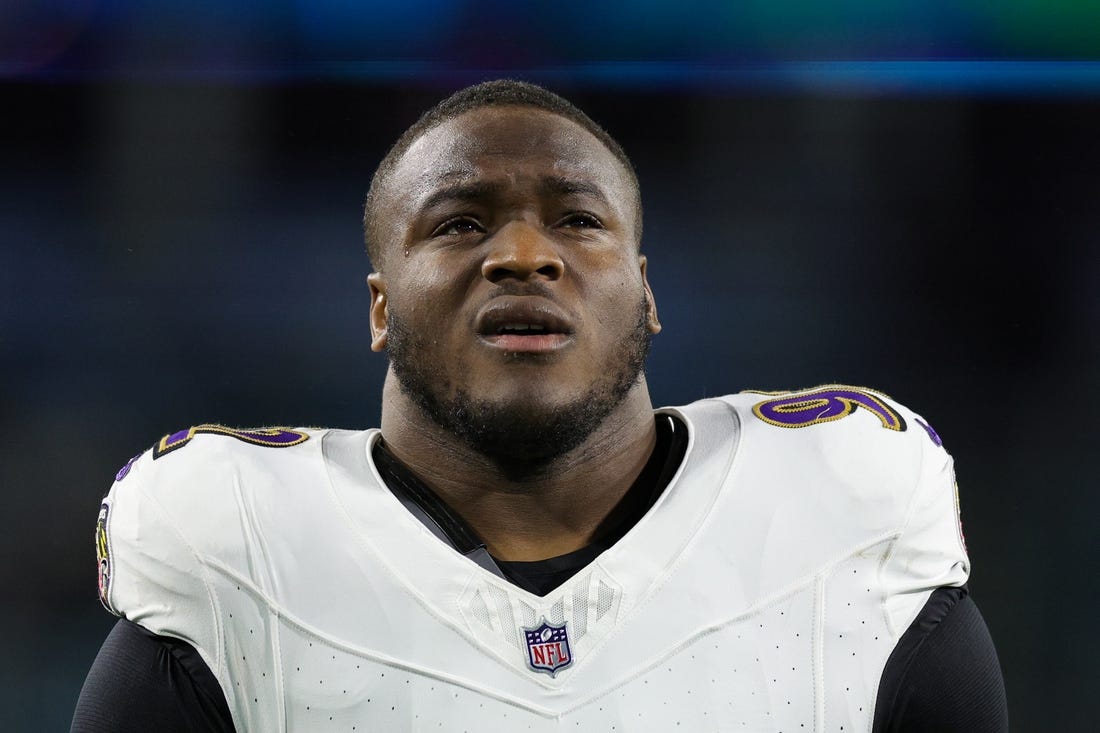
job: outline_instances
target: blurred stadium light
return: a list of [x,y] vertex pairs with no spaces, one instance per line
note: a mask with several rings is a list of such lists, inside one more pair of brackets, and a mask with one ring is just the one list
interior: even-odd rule
[[406,0],[402,2],[201,0],[185,3],[162,0],[57,0],[30,5],[0,4],[0,77],[44,80],[197,79],[258,83],[336,79],[446,83],[510,73],[603,86],[836,90],[864,92],[1081,94],[1100,90],[1100,3],[1019,1],[994,4],[970,0],[943,5],[908,0],[813,2],[751,2],[622,0],[517,3],[498,0]]

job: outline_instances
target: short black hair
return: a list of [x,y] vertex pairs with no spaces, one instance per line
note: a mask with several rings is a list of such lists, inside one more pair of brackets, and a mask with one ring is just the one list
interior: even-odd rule
[[432,107],[401,135],[382,160],[373,176],[364,207],[363,230],[368,255],[375,269],[380,269],[384,243],[376,230],[378,218],[377,199],[398,162],[411,145],[425,133],[446,121],[470,111],[486,107],[503,106],[518,106],[531,107],[555,114],[575,122],[592,134],[609,150],[624,167],[634,194],[635,226],[635,240],[640,243],[642,228],[642,211],[639,182],[633,165],[620,144],[599,125],[580,109],[562,97],[538,85],[512,79],[500,79],[485,82],[461,89]]

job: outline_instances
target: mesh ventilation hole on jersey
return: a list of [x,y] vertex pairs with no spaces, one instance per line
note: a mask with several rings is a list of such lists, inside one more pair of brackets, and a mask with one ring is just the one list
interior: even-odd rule
[[514,616],[508,593],[504,590],[494,585],[489,585],[489,591],[501,622],[502,630],[508,642],[513,646],[520,647],[520,641]]
[[490,611],[482,594],[479,590],[475,594],[470,604],[470,609],[477,620],[484,624],[488,629],[492,628]]
[[534,627],[537,623],[538,616],[535,608],[521,599],[515,599],[516,606],[518,606],[522,622],[525,627]]
[[572,631],[574,638],[578,640],[586,634],[589,610],[588,601],[588,595],[591,582],[591,573],[580,582],[574,585],[572,597],[573,599],[573,627]]
[[596,619],[598,621],[611,610],[613,603],[615,594],[612,588],[601,580],[599,582],[597,596]]
[[550,623],[557,625],[563,624],[565,620],[564,613],[564,599],[559,599],[549,610],[547,614],[547,618]]

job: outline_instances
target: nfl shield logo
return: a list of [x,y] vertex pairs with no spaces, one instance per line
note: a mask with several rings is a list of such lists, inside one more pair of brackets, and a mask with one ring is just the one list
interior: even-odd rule
[[563,622],[560,626],[551,625],[542,617],[540,625],[534,628],[524,628],[529,667],[535,671],[549,673],[553,678],[557,671],[572,664],[573,660],[568,639],[567,624]]

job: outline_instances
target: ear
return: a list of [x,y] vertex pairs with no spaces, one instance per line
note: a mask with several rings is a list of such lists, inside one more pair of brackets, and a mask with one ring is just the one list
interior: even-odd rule
[[638,259],[644,290],[646,305],[646,324],[648,329],[651,334],[657,334],[663,329],[658,318],[655,300],[652,290],[648,282],[646,273],[647,269],[647,258],[643,255],[639,255]]
[[374,352],[379,352],[385,349],[387,341],[388,308],[385,282],[380,272],[373,272],[368,276],[367,281],[370,290],[371,298],[370,310],[371,348]]

